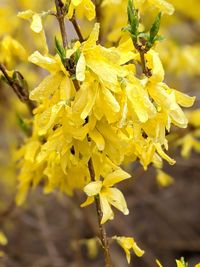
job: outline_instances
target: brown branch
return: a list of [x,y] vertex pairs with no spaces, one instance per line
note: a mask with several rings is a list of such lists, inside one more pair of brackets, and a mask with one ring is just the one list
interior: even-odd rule
[[[98,218],[99,228],[100,234],[100,238],[103,250],[104,250],[104,256],[106,267],[112,267],[111,258],[110,256],[109,245],[106,230],[104,225],[102,224],[101,223],[102,217],[103,215],[100,202],[99,197],[95,197],[95,201]],[[91,158],[90,158],[88,163],[88,167],[90,174],[91,180],[94,181],[95,181],[95,173],[93,163]]]
[[[14,92],[21,101],[27,105],[32,115],[32,111],[35,107],[35,106],[34,102],[29,99],[29,94],[28,90],[25,86],[21,86],[19,83],[9,76],[5,67],[1,62],[0,65],[0,70],[2,73],[7,82],[13,90]],[[25,81],[22,75],[18,72],[15,72],[19,75],[20,79]]]
[[55,267],[62,267],[66,266],[66,264],[63,258],[60,256],[58,251],[52,239],[52,233],[47,221],[45,213],[44,208],[38,206],[36,210],[36,213],[39,220],[38,221],[40,229],[44,243],[46,247],[47,252],[49,257],[49,261],[51,261],[51,265]]
[[0,212],[0,221],[5,218],[6,218],[14,211],[16,207],[15,200],[13,199],[6,209],[4,211]]
[[60,30],[62,37],[62,41],[64,49],[67,45],[67,37],[65,25],[64,16],[65,16],[64,5],[62,1],[60,0],[55,0],[55,3],[57,12],[56,16],[59,24]]
[[147,68],[149,67],[146,66],[145,51],[143,50],[139,50],[141,62],[142,70],[146,77],[150,78],[152,75],[151,70]]
[[146,47],[145,42],[143,42],[145,43],[141,45],[135,42],[134,41],[134,45],[136,49],[139,53],[140,55],[140,59],[141,63],[142,71],[146,77],[150,78],[152,75],[151,70],[147,67],[146,62],[147,64],[145,57],[145,55],[148,51]]
[[70,20],[73,25],[79,39],[81,43],[84,42],[84,39],[82,34],[80,30],[80,28],[78,24],[74,15],[73,16]]

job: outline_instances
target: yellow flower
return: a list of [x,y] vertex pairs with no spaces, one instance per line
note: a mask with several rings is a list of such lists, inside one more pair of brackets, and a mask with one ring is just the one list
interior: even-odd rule
[[185,95],[185,98],[183,102],[182,99],[183,101],[182,95],[177,94],[177,91],[174,90],[169,88],[166,84],[162,83],[158,83],[155,85],[156,84],[151,84],[147,85],[148,91],[150,95],[158,106],[158,108],[156,109],[163,111],[168,114],[169,118],[168,118],[171,122],[177,126],[182,128],[186,128],[187,126],[188,121],[184,113],[180,107],[179,104],[183,106],[189,106],[193,105],[195,98],[196,97],[190,97]]
[[27,60],[27,53],[23,46],[18,41],[14,39],[10,36],[5,36],[0,42],[0,62],[4,63],[9,69],[13,67],[14,64],[16,64],[16,61],[23,61]]
[[156,263],[158,266],[159,267],[163,267],[163,266],[158,259],[156,259]]
[[71,19],[75,11],[78,17],[78,18],[82,18],[84,16],[90,21],[94,19],[95,17],[95,7],[92,1],[90,0],[71,0],[70,3],[68,13],[68,18]]
[[200,132],[197,130],[193,132],[195,133],[190,133],[185,135],[184,137],[179,139],[177,143],[178,146],[179,144],[182,148],[181,151],[181,155],[186,158],[188,158],[190,156],[192,149],[199,153],[200,151],[200,142],[198,140],[199,135],[200,137]]
[[5,235],[1,230],[0,232],[0,245],[4,245],[3,246],[7,245],[8,241]]
[[41,13],[41,14],[35,12],[29,9],[30,10],[23,11],[18,13],[18,17],[22,19],[27,20],[30,22],[30,27],[32,31],[38,35],[37,41],[40,40],[40,46],[42,50],[46,53],[48,53],[48,47],[47,45],[45,33],[43,28],[42,19],[42,15],[45,15]]
[[[176,260],[176,263],[177,267],[188,267],[188,263],[186,262],[185,262],[184,258],[179,259],[181,260]],[[158,266],[159,267],[163,267],[163,266],[158,259],[157,261],[156,259],[156,262]],[[200,267],[200,263],[199,263],[194,266],[195,267]]]
[[101,222],[103,225],[106,221],[111,220],[114,218],[114,214],[111,208],[111,204],[112,205],[126,215],[130,214],[129,213],[124,197],[120,190],[116,189],[118,188],[113,188],[113,185],[124,180],[131,177],[130,176],[130,175],[121,169],[120,168],[109,174],[101,181],[99,180],[91,182],[87,185],[84,187],[84,191],[88,196],[87,200],[80,206],[84,207],[94,202],[95,198],[95,197],[99,197],[103,215],[102,218]]
[[172,15],[174,11],[174,9],[173,5],[168,2],[164,0],[135,0],[134,3],[136,8],[140,8],[144,6],[146,8],[155,8],[164,13],[170,15]]
[[197,110],[194,110],[188,113],[186,113],[186,115],[188,119],[190,124],[195,127],[200,127],[200,109],[195,109]]
[[127,261],[130,265],[131,257],[130,249],[131,250],[133,250],[135,254],[139,257],[143,256],[144,252],[144,250],[141,250],[138,246],[134,239],[130,237],[122,237],[114,236],[113,239],[116,240],[119,245],[124,249],[126,256]]
[[158,184],[162,187],[166,187],[170,185],[174,182],[174,179],[169,175],[163,171],[158,169],[157,172],[157,174],[156,179]]

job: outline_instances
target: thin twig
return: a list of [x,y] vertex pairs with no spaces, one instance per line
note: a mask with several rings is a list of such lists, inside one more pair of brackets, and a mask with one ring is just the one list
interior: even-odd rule
[[[102,215],[103,215],[100,202],[99,197],[95,197],[95,201],[98,218],[99,228],[100,234],[100,238],[101,242],[104,252],[104,256],[106,267],[112,267],[111,258],[110,256],[109,245],[106,230],[104,225],[102,223],[101,225]],[[94,181],[95,181],[95,173],[93,163],[91,158],[90,158],[88,163],[88,167],[90,174],[91,180]]]
[[146,51],[140,50],[139,50],[141,62],[142,70],[146,77],[150,78],[152,75],[151,71],[150,71],[146,65],[145,52]]
[[0,221],[5,218],[6,218],[14,211],[16,207],[15,200],[13,199],[6,209],[1,212],[0,213]]
[[52,236],[51,231],[49,228],[49,226],[46,217],[45,212],[43,208],[38,206],[36,210],[36,213],[38,217],[39,221],[39,225],[42,235],[43,240],[47,250],[51,263],[54,267],[61,267],[66,265],[66,264],[63,258],[62,259],[52,239]]
[[55,3],[57,12],[56,16],[59,23],[60,30],[62,37],[63,47],[66,47],[67,45],[67,36],[66,31],[64,18],[65,14],[64,9],[63,11],[64,6],[63,2],[60,0],[55,0]]
[[82,34],[80,30],[80,28],[76,20],[75,16],[73,16],[70,20],[73,25],[76,32],[78,36],[79,40],[81,43],[84,42],[84,39]]
[[[12,79],[8,74],[6,69],[4,65],[1,62],[0,64],[0,70],[2,73],[7,82],[13,90],[14,92],[21,101],[27,105],[31,113],[32,113],[32,111],[35,107],[35,106],[34,102],[29,99],[29,93],[27,89],[28,88],[23,87]],[[21,79],[23,79],[23,76],[18,72],[16,72],[20,75]]]
[[152,75],[151,70],[147,67],[146,62],[147,64],[145,57],[146,52],[147,54],[147,50],[144,46],[143,48],[143,45],[139,45],[138,43],[134,42],[134,45],[137,50],[138,51],[140,55],[140,59],[141,63],[142,71],[146,77],[150,78]]
[[[109,245],[108,241],[105,227],[101,224],[102,216],[102,211],[99,198],[95,198],[96,207],[98,218],[99,228],[100,234],[100,238],[104,252],[104,255],[106,267],[112,267],[112,266],[109,249]],[[64,45],[66,41],[66,33],[62,26],[61,21],[62,23],[61,18],[64,18],[58,14],[63,14],[62,11],[63,6],[62,1],[55,0],[55,2],[57,10],[57,17],[59,22],[61,34],[62,36],[63,45],[64,47],[67,45]],[[81,42],[85,41],[84,40],[78,24],[75,18],[75,16],[74,15],[70,21],[72,22],[72,23],[80,41]],[[95,175],[92,159],[90,159],[88,163],[88,168],[90,173],[91,179],[93,182],[95,179]],[[78,91],[79,87],[78,81],[76,79],[74,82],[76,90]]]

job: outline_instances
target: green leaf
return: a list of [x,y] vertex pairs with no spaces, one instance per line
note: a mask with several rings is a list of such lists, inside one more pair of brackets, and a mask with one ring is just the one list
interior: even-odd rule
[[81,53],[80,49],[77,49],[74,55],[74,60],[76,65],[77,64],[80,57]]
[[63,46],[55,36],[55,48],[57,53],[60,57],[63,63],[65,61],[66,57],[66,51],[64,47]]
[[30,131],[31,131],[30,127],[21,117],[17,112],[16,116],[17,114],[17,123],[22,131],[28,136],[30,135]]
[[139,21],[138,10],[135,9],[133,3],[133,1],[132,0],[128,0],[127,12],[128,16],[128,21],[130,25],[130,30],[129,30],[132,35],[134,38],[137,37],[138,33]]
[[157,35],[159,31],[161,19],[162,13],[160,12],[159,11],[158,15],[157,15],[155,20],[151,27],[150,32],[150,36],[149,40],[151,44],[152,43],[153,45],[156,35],[157,37]]

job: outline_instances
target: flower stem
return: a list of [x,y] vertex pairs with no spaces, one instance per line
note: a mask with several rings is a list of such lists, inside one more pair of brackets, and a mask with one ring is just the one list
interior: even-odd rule
[[[105,227],[102,223],[101,225],[102,215],[103,215],[100,203],[100,201],[99,197],[95,197],[95,201],[97,214],[98,218],[99,230],[100,238],[102,246],[104,252],[105,266],[108,267],[112,267],[111,259],[110,255],[109,244]],[[93,163],[91,158],[90,158],[88,163],[88,167],[90,174],[91,180],[94,181],[95,181],[95,173]]]
[[55,0],[55,3],[57,12],[56,16],[59,23],[60,29],[60,30],[62,37],[63,47],[66,47],[67,45],[67,36],[66,31],[64,18],[65,14],[63,10],[64,6],[64,5],[61,0]]
[[73,16],[70,20],[73,25],[76,32],[78,36],[79,40],[81,43],[84,42],[84,39],[79,27],[79,26],[74,15]]
[[146,62],[145,55],[148,51],[145,46],[145,41],[144,44],[141,45],[135,42],[134,41],[134,45],[138,52],[139,52],[140,56],[141,65],[143,74],[147,77],[150,78],[152,75],[151,70],[147,67]]
[[[11,77],[8,74],[5,66],[1,63],[0,64],[0,73],[1,71],[3,75],[8,84],[13,90],[14,92],[21,101],[27,105],[29,109],[31,114],[32,114],[32,110],[36,107],[35,106],[34,102],[29,99],[29,94],[28,90],[26,86],[21,85]],[[14,73],[17,73],[22,81],[25,81],[23,76],[22,75],[22,74],[17,71]]]

